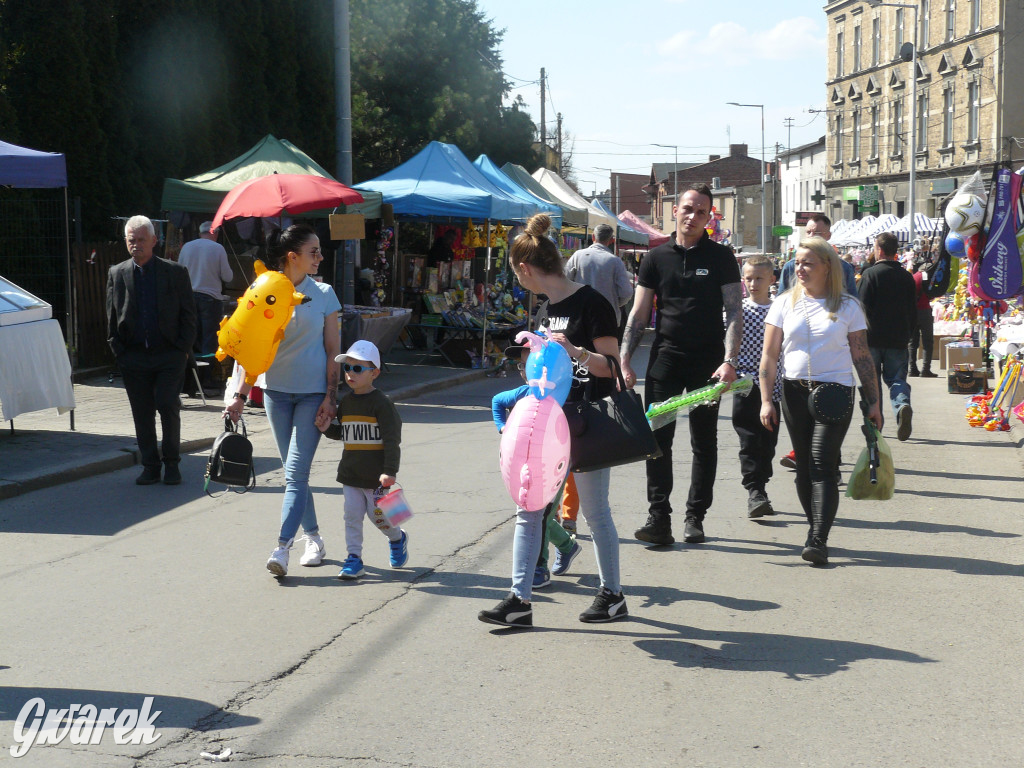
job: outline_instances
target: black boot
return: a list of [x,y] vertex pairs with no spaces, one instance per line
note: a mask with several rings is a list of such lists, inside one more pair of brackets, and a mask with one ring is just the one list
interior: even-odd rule
[[920,372],[915,362],[911,366],[908,375],[910,377],[920,377]]
[[671,519],[669,515],[658,515],[651,513],[643,526],[636,530],[634,535],[638,540],[654,546],[667,546],[674,543],[671,528]]

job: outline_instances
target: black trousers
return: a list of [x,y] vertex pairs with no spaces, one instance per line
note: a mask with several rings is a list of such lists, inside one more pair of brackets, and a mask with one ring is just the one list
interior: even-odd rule
[[[739,456],[743,487],[748,491],[756,490],[763,491],[773,474],[773,465],[778,439],[778,426],[772,431],[767,430],[760,420],[761,396],[759,387],[755,385],[747,394],[733,396],[732,422],[740,443]],[[777,420],[780,412],[779,404],[774,402]]]
[[796,490],[810,527],[809,539],[814,536],[826,542],[838,510],[839,496],[836,468],[842,444],[851,422],[852,412],[843,422],[833,425],[825,424],[815,420],[808,407],[809,388],[791,380],[784,380],[782,409],[794,448],[796,465]]
[[[152,351],[139,347],[131,347],[117,359],[131,408],[143,466],[150,469],[159,469],[162,460],[166,465],[177,465],[180,460],[180,393],[186,368],[187,353],[174,348]],[[158,451],[155,421],[158,411],[161,419],[162,443]]]
[[[703,520],[713,501],[713,490],[717,469],[717,427],[719,408],[717,404],[701,406],[689,413],[690,443],[692,455],[690,487],[686,505],[686,516]],[[652,359],[645,382],[645,406],[706,386],[711,376],[722,362],[720,353],[705,358],[690,356],[670,367],[663,365],[655,366],[655,353],[652,349]],[[672,511],[670,498],[673,488],[672,448],[676,426],[674,422],[654,432],[662,454],[661,458],[646,461],[648,499],[650,513],[657,516],[670,515]]]
[[921,368],[926,371],[930,370],[933,353],[933,333],[934,321],[931,308],[923,309],[920,308],[916,310],[917,325],[912,331],[909,347],[909,365],[911,369],[917,369],[917,351],[919,344],[923,347],[923,359]]

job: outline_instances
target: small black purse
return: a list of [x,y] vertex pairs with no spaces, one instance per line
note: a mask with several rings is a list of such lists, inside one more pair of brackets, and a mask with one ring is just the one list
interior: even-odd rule
[[640,396],[626,387],[618,361],[613,357],[607,356],[620,387],[605,399],[589,400],[593,377],[585,386],[585,399],[577,402],[567,402],[563,407],[570,431],[570,470],[574,472],[587,472],[660,457],[661,451],[647,420]]
[[238,432],[230,419],[225,417],[225,431],[217,437],[212,447],[205,474],[204,491],[212,497],[208,487],[211,481],[223,484],[242,494],[255,487],[256,481],[253,459],[253,446],[248,439],[244,420],[240,422],[242,431]]
[[811,414],[816,421],[826,424],[832,425],[841,423],[851,417],[853,406],[853,391],[851,387],[832,382],[824,382],[813,388],[808,397],[808,406]]

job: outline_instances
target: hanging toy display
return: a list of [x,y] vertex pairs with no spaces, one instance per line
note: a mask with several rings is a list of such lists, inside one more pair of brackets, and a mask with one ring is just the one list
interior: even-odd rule
[[394,231],[392,227],[381,227],[377,235],[376,252],[373,269],[374,275],[374,288],[371,298],[371,305],[376,306],[384,306],[386,298],[390,294],[391,284],[388,251],[393,241]]

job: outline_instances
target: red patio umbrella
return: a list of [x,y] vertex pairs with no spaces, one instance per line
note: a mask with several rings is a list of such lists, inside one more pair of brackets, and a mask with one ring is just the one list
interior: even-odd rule
[[212,229],[216,230],[224,220],[242,217],[267,217],[285,214],[294,214],[335,207],[339,205],[363,202],[364,198],[359,192],[339,182],[319,176],[304,174],[278,174],[274,173],[245,182],[235,187],[226,195],[214,217]]

